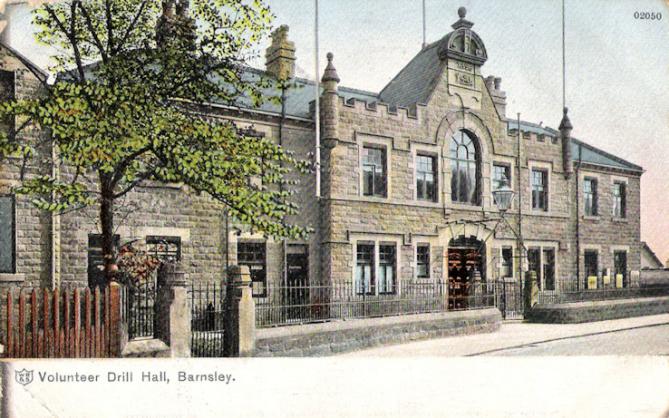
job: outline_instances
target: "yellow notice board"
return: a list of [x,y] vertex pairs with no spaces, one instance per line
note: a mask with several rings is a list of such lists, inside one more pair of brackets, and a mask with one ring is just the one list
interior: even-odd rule
[[603,285],[607,285],[611,284],[611,277],[609,275],[605,275],[604,277],[603,275]]
[[596,289],[597,287],[597,276],[588,276],[587,281],[588,289]]
[[615,278],[616,282],[616,288],[622,288],[623,286],[623,275],[621,274],[616,274]]

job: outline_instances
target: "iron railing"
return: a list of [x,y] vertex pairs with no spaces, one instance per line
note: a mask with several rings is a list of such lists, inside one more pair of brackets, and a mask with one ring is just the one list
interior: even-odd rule
[[351,282],[338,282],[326,285],[289,286],[268,284],[266,297],[255,298],[256,312],[256,323],[258,327],[265,327],[349,319],[425,313],[484,308],[495,306],[495,286],[491,283],[480,283],[462,286],[456,290],[445,281],[400,281],[390,285],[384,282],[383,291],[374,285],[358,286]]
[[142,338],[149,338],[154,336],[155,307],[157,287],[157,274],[150,274],[147,278],[128,284],[127,303],[128,333],[129,339]]
[[662,296],[669,295],[669,286],[639,287],[626,287],[618,288],[610,286],[593,289],[584,289],[582,284],[579,284],[573,281],[567,282],[557,282],[555,290],[540,290],[538,296],[538,304],[556,304],[587,301],[594,301]]
[[191,356],[196,357],[221,357],[224,353],[224,334],[225,306],[225,287],[215,283],[206,283],[204,284],[193,284],[189,290],[189,295],[191,306]]

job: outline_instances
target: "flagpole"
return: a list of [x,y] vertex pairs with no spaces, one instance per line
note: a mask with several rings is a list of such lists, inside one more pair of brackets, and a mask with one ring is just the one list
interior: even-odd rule
[[320,137],[320,101],[319,56],[319,7],[318,0],[315,0],[315,72],[314,70],[315,78],[315,113],[314,117],[315,127],[315,158],[316,180],[316,197],[321,198],[321,170]]

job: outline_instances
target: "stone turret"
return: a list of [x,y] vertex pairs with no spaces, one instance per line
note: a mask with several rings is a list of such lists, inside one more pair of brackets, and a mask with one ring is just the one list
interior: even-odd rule
[[561,134],[562,145],[563,159],[563,163],[565,178],[569,178],[573,173],[573,168],[571,150],[571,134],[573,127],[571,123],[567,114],[569,109],[565,107],[563,110],[563,117],[561,122],[559,126],[559,130]]
[[323,89],[321,105],[321,126],[322,138],[326,147],[331,142],[339,138],[338,127],[339,114],[338,103],[338,85],[340,79],[333,64],[333,53],[327,53],[328,63],[321,80]]
[[286,25],[282,25],[271,34],[272,41],[266,52],[266,71],[275,77],[280,80],[287,80],[293,78],[295,74],[295,46],[293,42],[289,41],[288,36],[289,27]]

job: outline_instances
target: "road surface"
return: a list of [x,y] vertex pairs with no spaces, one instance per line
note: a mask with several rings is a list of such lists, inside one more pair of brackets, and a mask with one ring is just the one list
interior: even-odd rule
[[511,321],[504,322],[500,330],[493,333],[451,337],[369,349],[345,354],[344,356],[400,357],[405,356],[561,356],[624,355],[652,355],[669,356],[669,314],[578,324],[534,324]]

